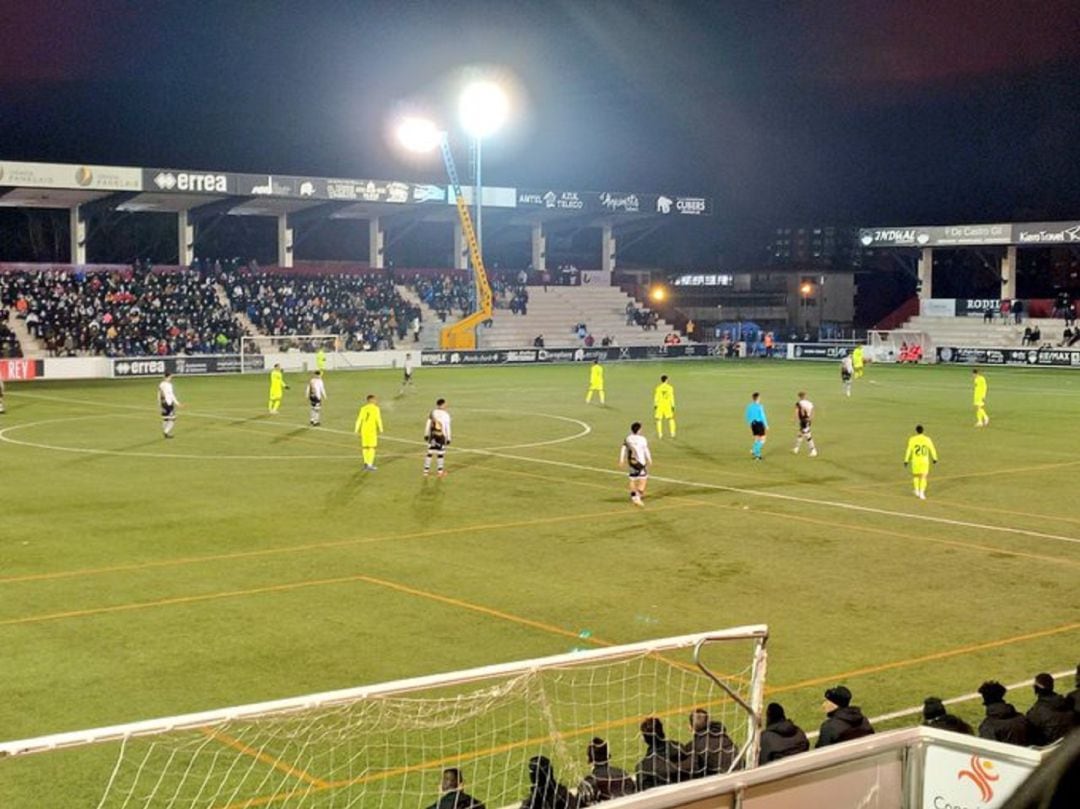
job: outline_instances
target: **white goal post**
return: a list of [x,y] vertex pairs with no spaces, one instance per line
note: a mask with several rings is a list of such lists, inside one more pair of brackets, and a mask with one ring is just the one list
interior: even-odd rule
[[343,351],[343,339],[340,335],[328,334],[299,334],[295,335],[242,335],[240,342],[240,360],[242,372],[261,371],[268,370],[264,361],[253,362],[251,357],[296,353],[314,354],[321,348],[327,356],[327,370],[333,370],[349,366]]
[[928,333],[915,330],[889,330],[887,331],[869,331],[867,335],[868,339],[868,348],[867,357],[871,362],[892,363],[910,363],[927,364],[937,362],[932,339]]
[[589,771],[585,752],[594,736],[607,741],[613,763],[632,773],[644,750],[639,726],[646,717],[660,717],[671,741],[691,734],[687,719],[700,710],[708,712],[709,734],[727,734],[726,757],[713,757],[715,773],[756,766],[766,674],[768,627],[753,625],[552,656],[311,695],[0,744],[0,778],[22,759],[60,749],[112,742],[120,749],[111,773],[102,773],[103,794],[97,809],[293,806],[423,807],[437,801],[441,774],[445,767],[460,767],[470,793],[492,808],[519,803],[529,789],[527,763],[531,756],[548,756],[560,781],[574,788]]

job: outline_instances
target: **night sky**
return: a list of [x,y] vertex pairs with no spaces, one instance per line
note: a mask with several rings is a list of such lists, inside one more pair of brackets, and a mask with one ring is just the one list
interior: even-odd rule
[[713,196],[717,214],[706,228],[731,235],[752,224],[887,224],[1080,217],[1080,4],[1072,0],[1029,2],[835,1],[747,2],[474,2],[134,2],[36,0],[5,3],[0,61],[0,158],[442,181],[441,165],[404,159],[386,133],[395,111],[423,109],[450,119],[452,88],[471,65],[495,70],[515,87],[515,123],[485,147],[485,182],[501,185],[674,192]]

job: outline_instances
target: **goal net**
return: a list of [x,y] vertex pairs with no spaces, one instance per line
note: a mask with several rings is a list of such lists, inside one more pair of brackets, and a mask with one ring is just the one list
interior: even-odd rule
[[931,338],[926,332],[910,330],[891,330],[887,331],[868,331],[868,339],[869,349],[866,356],[873,362],[894,363],[932,363],[936,359]]
[[305,366],[315,369],[314,355],[321,350],[325,353],[328,370],[347,367],[343,351],[344,347],[343,338],[332,334],[299,334],[295,335],[245,335],[241,337],[240,356],[242,372],[263,371],[273,363],[267,361],[268,356],[281,363],[285,370],[306,370]]
[[589,771],[585,750],[595,736],[606,740],[612,763],[632,773],[645,752],[640,729],[644,718],[657,717],[665,724],[667,739],[692,744],[691,713],[700,708],[708,713],[708,732],[699,738],[701,748],[718,752],[689,759],[698,776],[756,764],[766,668],[767,627],[760,625],[603,648],[341,691],[0,745],[0,754],[18,755],[118,739],[120,751],[97,807],[103,809],[147,807],[238,809],[252,807],[425,807],[438,800],[443,769],[458,768],[468,792],[492,808],[519,804],[529,789],[528,763],[531,756],[547,756],[559,781],[574,789]]

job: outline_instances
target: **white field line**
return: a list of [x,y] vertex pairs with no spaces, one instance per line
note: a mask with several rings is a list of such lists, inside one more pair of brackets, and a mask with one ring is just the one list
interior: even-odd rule
[[[868,718],[871,723],[884,722],[909,716],[921,714],[923,706],[919,706],[908,708]],[[947,706],[966,702],[980,698],[981,694],[973,692],[943,700],[943,704]],[[1004,686],[1010,691],[1019,688],[1032,685],[1034,678]],[[1075,669],[1062,672],[1051,673],[1056,681],[1075,673]],[[808,739],[816,739],[821,731],[815,731],[807,734]]]
[[[725,492],[746,496],[804,504],[857,513],[869,514],[998,533],[1022,536],[1051,541],[1080,545],[1080,538],[999,525],[987,524],[841,502],[711,483],[691,481],[650,474],[650,479],[679,486]],[[492,450],[455,446],[455,451],[524,462],[533,465],[539,464],[611,476],[624,476],[625,472],[614,468],[597,467],[565,461],[535,457],[523,456]],[[382,436],[386,440],[415,445],[424,445],[421,441]],[[237,421],[236,417],[208,414],[189,414],[209,418]],[[352,432],[323,427],[321,431],[350,435]],[[106,406],[140,409],[144,408],[126,405],[112,404]],[[101,402],[81,402],[87,404],[101,406]],[[76,400],[57,399],[61,401],[80,403]],[[295,427],[291,424],[283,426]]]

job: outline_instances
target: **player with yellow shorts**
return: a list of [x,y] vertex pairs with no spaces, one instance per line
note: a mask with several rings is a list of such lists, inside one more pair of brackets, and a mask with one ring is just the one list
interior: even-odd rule
[[863,346],[857,345],[852,352],[852,361],[854,376],[857,379],[862,378],[864,371],[864,351]]
[[935,464],[939,461],[934,443],[928,436],[924,435],[924,427],[918,424],[915,428],[915,434],[909,438],[904,458],[904,466],[910,465],[913,478],[914,494],[925,501],[928,476],[931,463]]
[[271,414],[276,414],[279,412],[283,396],[283,391],[290,387],[285,383],[283,373],[279,364],[275,364],[271,372],[270,377],[269,404],[268,409]]
[[981,427],[988,426],[989,422],[989,417],[985,409],[985,405],[988,389],[988,385],[986,377],[982,375],[978,368],[973,368],[973,402],[976,412],[976,427]]
[[600,363],[599,359],[595,359],[593,364],[590,369],[590,382],[586,397],[586,404],[591,402],[594,393],[598,394],[601,406],[605,404],[604,378],[604,368]]
[[658,438],[663,438],[663,421],[668,420],[669,434],[672,439],[676,436],[675,407],[675,394],[673,386],[669,383],[667,375],[661,375],[659,384],[654,391],[654,415]]
[[362,453],[364,464],[364,471],[376,471],[377,467],[374,465],[379,433],[383,432],[383,425],[381,417],[381,410],[377,403],[377,397],[373,394],[366,396],[366,403],[360,408],[354,430],[360,437]]

